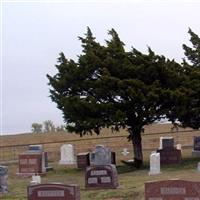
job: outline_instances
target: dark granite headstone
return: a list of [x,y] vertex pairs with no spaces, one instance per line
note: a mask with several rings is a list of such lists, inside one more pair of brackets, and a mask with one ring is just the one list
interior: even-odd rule
[[180,164],[181,162],[181,150],[175,149],[160,149],[156,151],[158,152],[156,153],[160,153],[160,161],[161,165],[164,164]]
[[200,200],[200,182],[196,182],[179,180],[165,180],[167,181],[163,181],[149,182],[145,183],[145,200]]
[[195,136],[193,142],[194,142],[193,145],[193,149],[196,151],[200,151],[200,136]]
[[19,154],[19,173],[17,174],[40,174],[44,173],[42,169],[43,168],[42,163],[43,159],[43,153],[21,153],[23,154]]
[[8,168],[5,166],[0,166],[0,193],[3,193],[1,194],[6,193],[8,192],[8,185],[7,181],[8,177]]
[[89,152],[84,152],[86,153],[81,153],[77,154],[77,167],[80,169],[84,169],[88,166],[90,166]]
[[117,188],[118,186],[118,177],[117,170],[115,165],[110,164],[108,165],[91,166],[86,168],[85,179],[85,184],[86,188],[107,189],[105,188]]
[[28,185],[27,190],[28,200],[80,200],[80,188],[76,185],[72,185],[56,184],[50,183],[48,184],[40,184],[29,186]]

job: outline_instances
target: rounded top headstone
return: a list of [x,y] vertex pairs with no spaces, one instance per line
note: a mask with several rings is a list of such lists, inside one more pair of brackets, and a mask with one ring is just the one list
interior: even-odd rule
[[7,174],[8,172],[8,167],[4,166],[0,166],[0,176],[3,176]]

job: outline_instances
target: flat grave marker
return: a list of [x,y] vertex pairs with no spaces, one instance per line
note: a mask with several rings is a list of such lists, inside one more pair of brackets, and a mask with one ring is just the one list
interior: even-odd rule
[[187,181],[181,180],[163,180],[165,181],[161,181],[149,182],[145,183],[145,200],[200,200],[200,182]]
[[28,186],[27,189],[28,200],[80,200],[80,190],[79,186],[75,185],[69,185],[54,183],[49,183],[47,184],[40,184]]

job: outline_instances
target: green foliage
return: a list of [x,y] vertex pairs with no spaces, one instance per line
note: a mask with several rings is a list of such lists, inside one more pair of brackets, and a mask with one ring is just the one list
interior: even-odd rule
[[63,112],[63,116],[67,125],[67,130],[77,132],[83,134],[95,132],[99,134],[102,127],[110,127],[117,131],[120,128],[129,128],[130,138],[140,133],[144,125],[147,125],[163,117],[170,106],[168,101],[166,102],[167,95],[176,95],[172,92],[180,85],[179,74],[183,72],[181,66],[173,61],[168,60],[163,56],[156,55],[150,48],[147,54],[144,54],[134,48],[130,52],[125,51],[123,43],[114,29],[111,29],[108,33],[112,38],[106,41],[106,46],[100,45],[94,38],[90,29],[88,28],[85,38],[79,37],[82,43],[83,51],[79,56],[77,61],[65,59],[65,54],[61,53],[56,66],[58,73],[53,76],[47,75],[49,81],[51,98]]
[[31,127],[33,128],[30,130],[34,133],[41,133],[42,131],[42,124],[36,123],[32,123]]
[[183,63],[185,74],[187,74],[187,78],[185,80],[183,84],[184,89],[185,87],[184,96],[184,103],[181,99],[182,104],[176,106],[180,109],[178,113],[177,111],[178,119],[182,124],[184,126],[188,126],[197,129],[200,127],[200,38],[190,29],[189,28],[190,40],[192,44],[192,48],[185,45],[183,45],[184,52],[187,59],[187,62],[185,59]]

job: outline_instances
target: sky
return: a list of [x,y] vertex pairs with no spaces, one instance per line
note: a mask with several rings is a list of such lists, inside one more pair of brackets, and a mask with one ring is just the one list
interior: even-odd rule
[[200,26],[199,22],[200,16],[200,0],[89,0],[64,0],[60,1],[30,0],[23,1],[11,0],[0,0],[1,30],[1,76],[1,103],[0,110],[1,121],[0,125],[1,135],[30,132],[32,122],[41,123],[47,120],[53,121],[56,126],[64,124],[62,113],[50,99],[48,81],[45,74],[55,75],[57,72],[55,67],[60,52],[64,52],[65,57],[76,60],[81,51],[81,44],[77,36],[84,36],[87,26],[90,27],[97,41],[105,45],[105,39],[109,39],[108,30],[114,28],[118,33],[120,38],[126,44],[125,48],[129,50],[133,47],[145,53],[149,45],[157,54],[164,55],[169,58],[181,62],[184,56],[182,44],[190,45],[189,39],[188,28],[190,27],[196,34],[200,35]]

